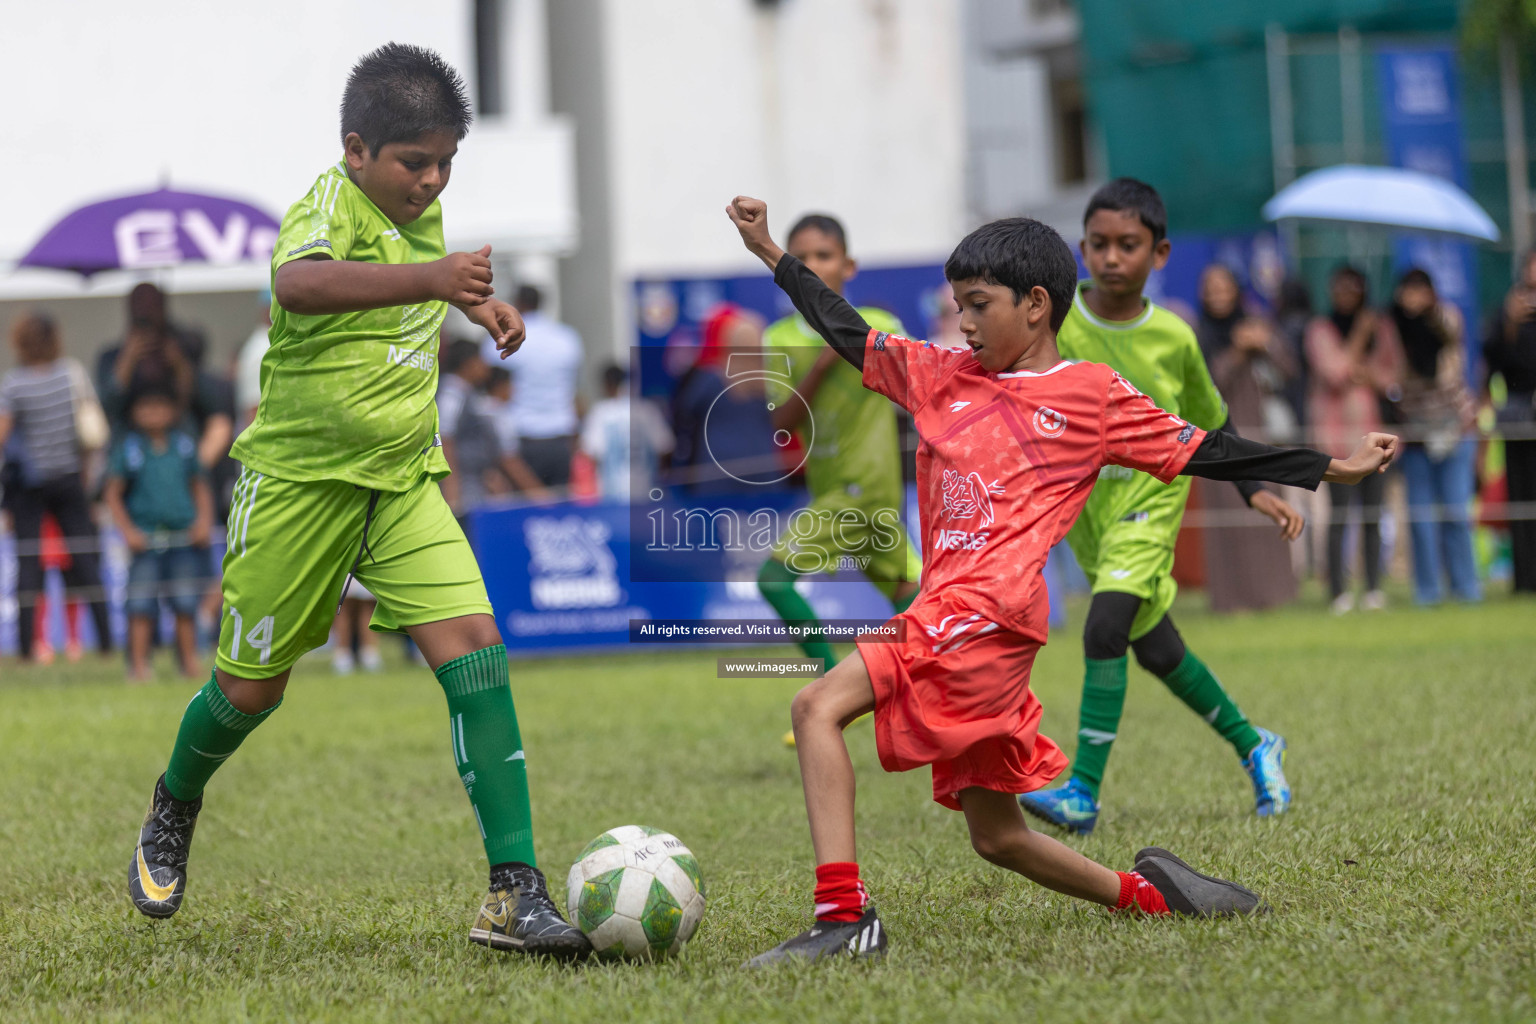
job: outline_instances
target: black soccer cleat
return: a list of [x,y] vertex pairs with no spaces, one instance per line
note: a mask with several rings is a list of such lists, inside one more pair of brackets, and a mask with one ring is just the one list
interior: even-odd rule
[[520,863],[497,869],[492,873],[490,891],[480,908],[470,934],[470,941],[493,948],[562,959],[580,959],[591,953],[591,944],[583,933],[564,919],[549,896],[544,876],[534,867]]
[[1217,917],[1247,915],[1269,911],[1257,894],[1237,883],[1199,873],[1173,854],[1161,848],[1150,847],[1140,850],[1136,856],[1134,869],[1157,889],[1173,913],[1201,917]]
[[142,826],[137,847],[129,869],[129,894],[136,908],[145,915],[154,918],[169,918],[180,908],[185,893],[189,848],[203,799],[187,802],[174,798],[167,789],[162,775],[157,781],[149,810]]
[[883,957],[887,949],[887,935],[872,904],[856,922],[817,922],[808,930],[749,960],[744,966],[754,968],[791,960],[815,961],[823,958],[844,955],[855,959]]

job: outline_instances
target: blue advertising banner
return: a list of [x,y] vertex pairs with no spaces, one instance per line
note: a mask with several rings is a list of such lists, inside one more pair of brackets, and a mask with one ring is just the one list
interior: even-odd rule
[[[656,537],[645,515],[627,504],[563,504],[479,509],[470,518],[470,531],[495,613],[509,652],[526,655],[583,649],[629,647],[631,620],[669,619],[737,621],[777,619],[777,613],[760,597],[755,580],[767,550],[745,550],[695,528],[683,541],[675,531],[675,520],[665,515],[662,526],[674,532]],[[796,586],[822,619],[884,621],[893,613],[888,599],[854,570],[830,576],[806,576]],[[789,513],[807,501],[802,491],[752,495],[752,512],[770,503]]]
[[[1427,47],[1384,47],[1377,50],[1384,140],[1391,165],[1440,177],[1467,189],[1468,169],[1462,140],[1458,69],[1455,53],[1449,46]],[[1478,364],[1478,345],[1475,254],[1471,243],[1418,235],[1406,235],[1395,241],[1394,264],[1398,273],[1413,266],[1425,270],[1433,280],[1437,294],[1458,307],[1465,321],[1469,376]]]
[[[515,657],[632,646],[631,624],[657,620],[703,620],[730,623],[777,620],[777,613],[761,598],[755,580],[767,550],[724,543],[721,536],[703,533],[704,522],[689,524],[685,541],[677,530],[678,519],[663,509],[659,521],[651,520],[657,508],[612,504],[563,503],[537,506],[483,507],[471,514],[469,530],[506,646]],[[823,622],[845,621],[884,622],[893,614],[889,600],[855,569],[842,569],[834,574],[805,576],[795,585]],[[1053,625],[1063,623],[1062,598],[1071,589],[1082,589],[1080,575],[1064,546],[1053,552],[1046,573],[1051,595]],[[804,506],[805,492],[793,490],[774,495],[753,494],[749,509],[759,514],[769,505],[786,514]],[[745,636],[737,643],[762,643]],[[715,501],[722,513],[730,507]]]

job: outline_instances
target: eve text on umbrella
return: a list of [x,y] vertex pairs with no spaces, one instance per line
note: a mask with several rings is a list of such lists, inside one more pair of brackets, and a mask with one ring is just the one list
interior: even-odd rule
[[[125,268],[139,268],[174,265],[189,260],[203,261],[212,264],[231,264],[247,259],[262,261],[269,259],[276,236],[264,224],[253,230],[250,220],[238,211],[230,212],[221,229],[204,210],[194,208],[177,211],[166,209],[143,208],[126,213],[115,221],[113,233],[119,265]],[[183,240],[195,247],[195,252],[184,252]]]

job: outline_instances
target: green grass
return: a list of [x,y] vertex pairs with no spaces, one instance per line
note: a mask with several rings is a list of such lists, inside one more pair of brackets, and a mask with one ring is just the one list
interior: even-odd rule
[[[1314,607],[1222,620],[1181,604],[1180,628],[1257,721],[1288,736],[1296,806],[1277,822],[1253,819],[1251,790],[1230,749],[1149,677],[1135,673],[1098,832],[1076,845],[1105,864],[1125,868],[1140,845],[1157,844],[1262,891],[1277,912],[1259,919],[1219,922],[1120,919],[1037,888],[981,861],[968,848],[961,817],[931,803],[927,773],[882,774],[867,724],[849,731],[859,778],[861,862],[894,944],[888,961],[743,973],[740,962],[806,925],[812,869],[794,758],[780,746],[792,682],[716,681],[711,650],[513,664],[542,860],[558,891],[577,851],[605,827],[642,822],[675,831],[697,854],[710,889],[707,917],[684,957],[666,964],[568,967],[526,962],[468,944],[466,931],[482,890],[482,851],[450,758],[442,695],[425,669],[337,680],[320,665],[301,665],[285,704],[211,783],[193,851],[190,896],[177,918],[156,924],[135,914],[125,896],[127,864],[151,783],[164,764],[189,686],[125,687],[115,665],[32,671],[0,666],[0,771],[8,804],[0,818],[0,1019],[13,1020],[496,1020],[1052,1020],[1533,1020],[1536,1006],[1536,604],[1507,600],[1431,612],[1403,609],[1331,619]],[[1048,733],[1071,747],[1080,669],[1074,632],[1059,631],[1034,674]]]

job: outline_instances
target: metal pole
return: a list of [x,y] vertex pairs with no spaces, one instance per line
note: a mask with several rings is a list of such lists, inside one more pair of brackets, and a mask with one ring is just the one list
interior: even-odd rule
[[[1341,25],[1338,32],[1342,143],[1345,163],[1360,164],[1364,159],[1364,109],[1360,35],[1352,25]],[[1347,248],[1351,262],[1358,262],[1368,256],[1369,243],[1358,226],[1351,225],[1346,230]]]
[[1511,227],[1512,261],[1514,273],[1519,276],[1523,256],[1532,246],[1532,229],[1530,211],[1529,165],[1524,130],[1523,102],[1520,85],[1517,45],[1511,34],[1504,34],[1499,43],[1499,67],[1506,170],[1508,181]]
[[[1279,23],[1269,23],[1265,30],[1265,40],[1274,186],[1277,192],[1293,181],[1296,176],[1294,136],[1294,116],[1289,65],[1290,47],[1288,35]],[[1295,221],[1286,221],[1279,226],[1284,248],[1292,269],[1300,269],[1300,231]]]

